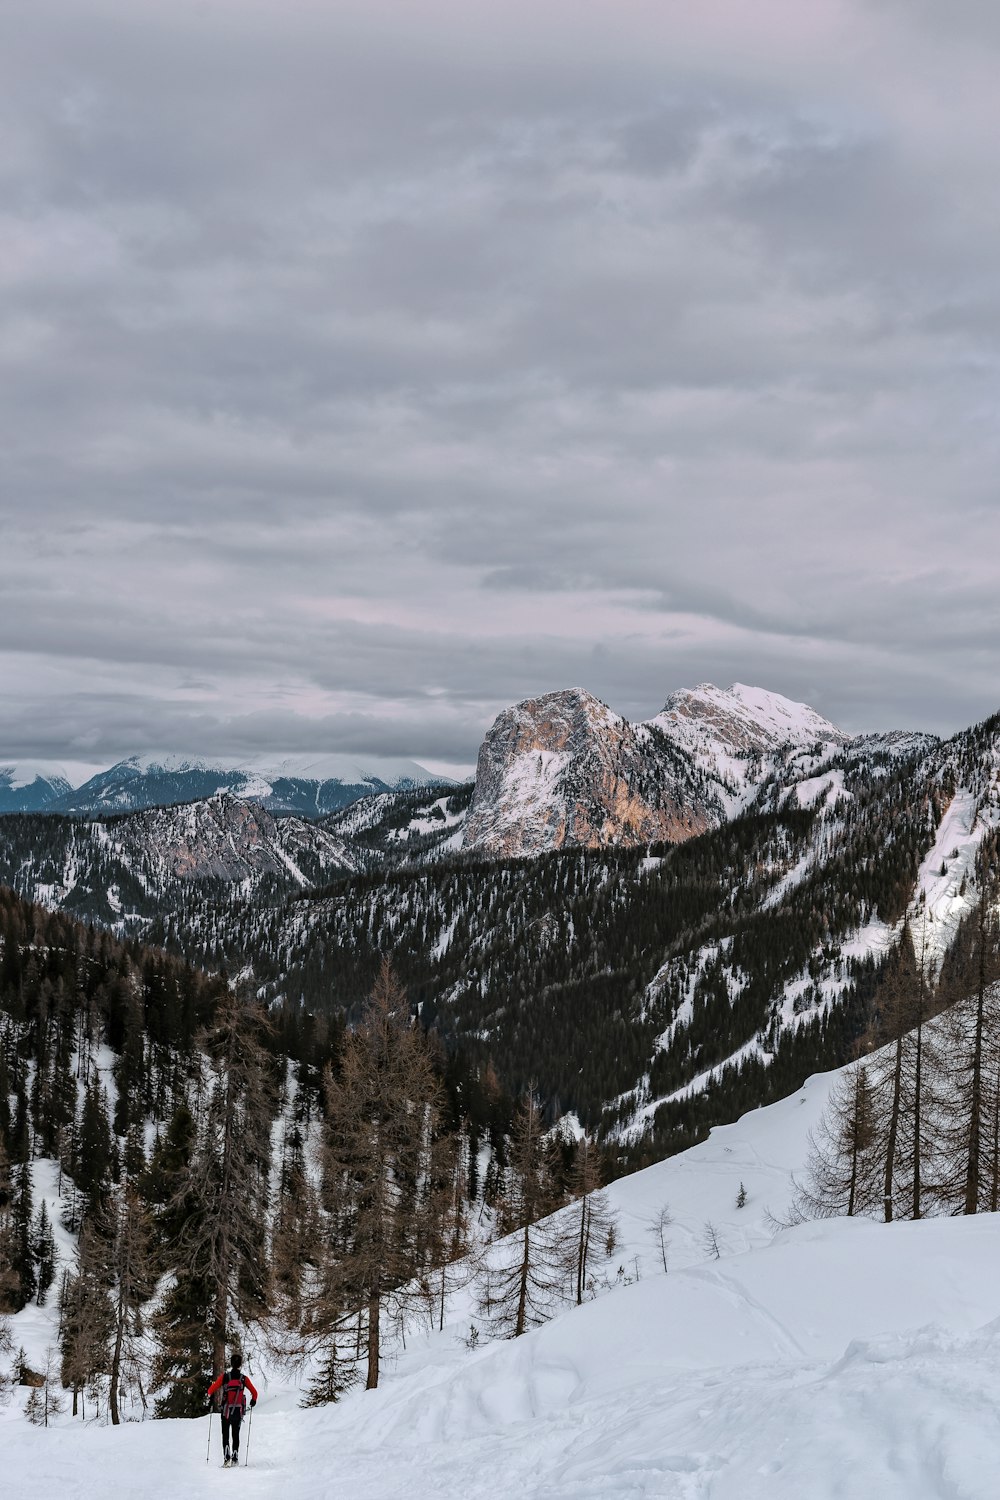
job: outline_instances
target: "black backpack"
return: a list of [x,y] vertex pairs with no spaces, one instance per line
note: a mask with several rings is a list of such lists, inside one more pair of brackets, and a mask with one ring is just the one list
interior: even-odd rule
[[245,1409],[244,1377],[241,1375],[233,1377],[228,1375],[223,1384],[221,1393],[222,1399],[222,1413],[226,1416],[231,1416],[237,1409],[242,1413]]

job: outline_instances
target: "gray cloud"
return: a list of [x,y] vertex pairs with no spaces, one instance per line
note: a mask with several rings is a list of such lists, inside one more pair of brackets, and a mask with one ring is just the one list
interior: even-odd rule
[[643,1],[507,6],[255,0],[125,6],[124,0],[38,0],[4,27],[0,87],[0,680],[4,755],[101,759],[147,748],[247,754],[330,748],[468,762],[493,715],[514,698],[579,682],[631,716],[654,713],[669,690],[704,679],[754,681],[808,700],[852,730],[895,724],[951,730],[997,708],[997,437],[1000,196],[991,152],[999,30],[989,9],[966,3],[942,32],[939,7],[853,0],[807,7],[763,0],[750,23],[734,0],[709,0],[683,20]]

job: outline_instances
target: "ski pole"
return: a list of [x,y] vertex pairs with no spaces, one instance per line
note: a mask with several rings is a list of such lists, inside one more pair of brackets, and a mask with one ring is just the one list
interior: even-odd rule
[[253,1405],[251,1405],[249,1415],[247,1437],[245,1459],[244,1466],[248,1467],[250,1442],[252,1431],[252,1417]]
[[206,1456],[206,1462],[210,1462],[210,1456],[212,1429],[212,1414],[211,1406],[209,1406],[208,1416],[209,1424],[208,1442]]

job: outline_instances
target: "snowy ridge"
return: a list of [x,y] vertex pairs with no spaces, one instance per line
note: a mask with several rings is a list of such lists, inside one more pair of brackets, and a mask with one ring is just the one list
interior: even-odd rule
[[41,781],[60,791],[70,788],[70,783],[62,766],[51,762],[21,762],[13,764],[0,764],[0,787],[6,787],[13,791],[18,791],[33,786],[35,782]]
[[0,812],[46,810],[56,812],[123,812],[202,799],[222,790],[261,803],[272,811],[288,811],[316,817],[376,790],[441,784],[444,779],[433,775],[413,761],[399,758],[314,755],[290,757],[276,763],[270,760],[244,763],[165,752],[148,752],[130,756],[74,787],[64,775],[28,767],[0,767]]
[[411,759],[372,756],[356,757],[345,754],[307,755],[286,757],[279,761],[250,762],[246,768],[255,770],[272,781],[280,779],[300,779],[320,782],[335,780],[348,784],[381,783],[394,787],[409,785],[418,786],[442,782],[447,779],[434,775]]
[[979,895],[976,883],[976,860],[986,833],[1000,826],[1000,810],[995,805],[985,804],[967,788],[959,787],[953,796],[938,827],[933,845],[922,862],[907,916],[911,926],[916,954],[931,971],[938,969],[956,934],[960,923],[975,907]]
[[70,783],[62,767],[46,762],[28,763],[20,762],[0,764],[0,813],[8,812],[41,810],[71,790]]
[[846,744],[850,737],[808,706],[767,690],[736,683],[724,690],[705,682],[692,690],[682,690],[671,695],[660,713],[650,722],[666,730],[679,743],[694,752],[703,752],[717,747],[736,755],[757,754],[782,747],[803,747],[819,743]]
[[575,844],[594,846],[684,839],[718,825],[748,808],[763,783],[797,754],[812,748],[814,770],[851,739],[811,708],[762,689],[736,684],[726,690],[706,684],[673,694],[657,717],[633,725],[581,688],[554,693],[513,706],[498,717],[480,750],[475,796],[463,846],[476,852],[522,855]]

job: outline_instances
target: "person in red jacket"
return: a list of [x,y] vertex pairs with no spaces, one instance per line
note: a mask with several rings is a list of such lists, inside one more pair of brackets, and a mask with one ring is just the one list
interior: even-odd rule
[[218,1376],[209,1387],[207,1394],[209,1401],[221,1389],[220,1406],[224,1452],[224,1466],[235,1466],[238,1462],[239,1439],[242,1417],[246,1409],[246,1391],[250,1392],[252,1408],[256,1405],[258,1393],[249,1378],[242,1374],[240,1355],[234,1354],[231,1361],[231,1369]]

